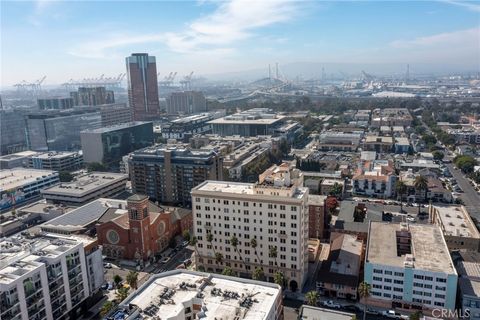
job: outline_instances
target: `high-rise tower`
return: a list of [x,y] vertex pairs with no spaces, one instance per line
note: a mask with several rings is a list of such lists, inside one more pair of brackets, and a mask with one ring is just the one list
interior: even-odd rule
[[135,121],[153,120],[157,119],[160,112],[158,90],[157,77],[156,60],[154,56],[150,56],[146,53],[133,53],[132,55],[126,58],[126,64],[128,79],[128,90],[129,104],[133,111],[134,119]]

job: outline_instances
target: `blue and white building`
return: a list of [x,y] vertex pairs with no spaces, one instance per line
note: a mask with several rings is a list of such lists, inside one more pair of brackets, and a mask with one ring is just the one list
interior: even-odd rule
[[394,308],[414,310],[423,310],[425,314],[430,310],[437,309],[455,310],[458,276],[449,253],[443,234],[439,227],[435,225],[411,225],[403,223],[370,222],[365,261],[364,281],[371,285],[371,296],[369,300],[369,304],[390,308]]

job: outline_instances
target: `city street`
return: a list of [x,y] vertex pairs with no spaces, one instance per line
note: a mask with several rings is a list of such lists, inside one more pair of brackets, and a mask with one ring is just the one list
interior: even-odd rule
[[467,210],[470,214],[472,218],[474,218],[478,221],[480,221],[480,197],[478,193],[470,183],[463,173],[459,169],[455,169],[453,163],[445,164],[456,180],[458,184],[462,189],[464,193],[460,193],[459,197],[462,199]]

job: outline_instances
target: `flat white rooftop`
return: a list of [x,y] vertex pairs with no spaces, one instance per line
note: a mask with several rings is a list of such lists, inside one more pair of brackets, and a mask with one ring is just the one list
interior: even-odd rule
[[254,183],[237,183],[233,182],[213,181],[207,181],[207,182],[199,185],[199,186],[193,189],[200,191],[218,192],[223,193],[246,194],[254,195]]
[[57,173],[55,171],[47,170],[16,168],[12,169],[5,169],[0,171],[0,191],[18,188],[32,183],[38,180]]
[[119,173],[101,172],[93,172],[79,177],[75,180],[71,182],[62,183],[58,185],[42,190],[42,194],[55,194],[69,196],[80,197],[94,191],[108,186],[123,180],[127,181],[127,175]]
[[471,220],[467,217],[468,213],[466,213],[462,207],[458,206],[435,206],[435,209],[437,209],[438,215],[441,221],[442,228],[445,235],[452,236],[472,238],[480,238],[480,234]]
[[[403,224],[408,227],[411,237],[411,253],[414,259],[414,269],[451,274],[456,274],[447,246],[442,233],[439,227],[435,225],[423,225]],[[367,255],[366,259],[369,263],[383,265],[405,268],[406,255],[397,256],[397,232],[401,232],[403,228],[402,224],[396,223],[371,222],[369,231],[368,242]]]
[[[202,306],[203,319],[233,319],[237,315],[246,320],[257,320],[266,319],[270,310],[275,307],[276,302],[281,292],[281,288],[274,284],[244,279],[190,271],[176,270],[155,275],[133,294],[122,302],[122,306],[132,304],[142,310],[142,315],[151,317],[158,316],[164,319],[174,318],[183,312],[184,305],[190,305],[191,301],[195,304]],[[243,303],[247,297],[251,297],[250,303]]]
[[82,154],[81,152],[44,152],[46,153],[42,153],[35,155],[33,155],[32,158],[47,159],[60,159],[73,156],[78,156]]

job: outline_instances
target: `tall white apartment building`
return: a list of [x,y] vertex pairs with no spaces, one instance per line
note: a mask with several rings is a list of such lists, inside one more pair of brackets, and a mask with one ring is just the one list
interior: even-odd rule
[[[273,282],[276,270],[282,272],[287,280],[288,287],[293,290],[300,289],[304,284],[308,267],[308,207],[307,203],[308,189],[303,187],[303,175],[298,169],[294,169],[290,164],[286,163],[279,166],[273,166],[260,175],[258,183],[237,183],[221,181],[207,181],[192,189],[192,203],[194,226],[194,233],[198,240],[196,257],[196,266],[202,266],[208,271],[220,271],[227,266],[242,277],[250,277],[257,266],[262,268],[267,280]],[[231,243],[232,236],[239,240],[236,249]],[[277,256],[272,256],[269,251],[272,247],[276,248]],[[213,240],[208,242],[207,233],[213,234]],[[217,262],[216,253],[220,253],[223,259]],[[257,247],[252,248],[252,239],[256,239]]]
[[38,236],[27,238],[19,235],[9,238],[5,238],[0,241],[0,320],[49,320],[58,319],[75,318],[85,300],[99,289],[104,280],[102,255],[94,239],[70,236],[66,237],[62,236],[42,234]]
[[434,309],[455,309],[458,276],[449,253],[448,248],[441,230],[435,225],[386,223],[382,222],[371,222],[370,225],[365,259],[364,280],[371,285],[371,296],[368,302],[388,308],[398,308],[423,310],[425,314]]

